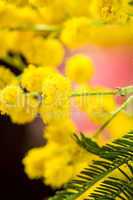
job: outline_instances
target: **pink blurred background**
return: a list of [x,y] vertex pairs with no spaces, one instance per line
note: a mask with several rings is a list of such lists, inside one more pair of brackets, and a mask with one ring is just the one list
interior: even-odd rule
[[[91,58],[95,66],[95,74],[92,80],[91,79],[91,84],[94,86],[99,85],[111,88],[122,87],[127,86],[133,84],[133,46],[120,46],[104,48],[105,47],[89,46],[88,46],[81,49],[75,50],[68,51],[65,60],[69,57],[74,55],[78,53],[86,55]],[[79,131],[82,131],[87,132],[92,130],[92,131],[97,127],[89,121],[87,114],[78,110],[75,106],[72,113],[72,115],[73,119]],[[65,68],[61,67],[61,70],[64,74],[64,69]]]

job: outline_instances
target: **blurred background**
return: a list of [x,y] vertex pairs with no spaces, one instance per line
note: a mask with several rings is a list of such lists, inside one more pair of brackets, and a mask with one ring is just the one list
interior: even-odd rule
[[[31,134],[30,130],[32,125],[28,126],[19,126],[12,124],[9,118],[7,117],[0,116],[0,132],[1,136],[0,149],[0,199],[5,200],[12,199],[10,200],[17,199],[22,200],[26,199],[37,200],[47,199],[47,197],[53,194],[53,191],[48,187],[44,186],[43,182],[40,180],[35,181],[37,180],[32,181],[28,179],[28,178],[24,172],[24,169],[22,164],[21,161],[27,151],[33,147],[37,146],[41,146],[42,144],[41,136],[36,137],[36,134],[40,133],[39,132],[39,130],[34,128],[35,131]],[[33,123],[33,127],[36,127],[36,123],[40,123],[38,121]]]

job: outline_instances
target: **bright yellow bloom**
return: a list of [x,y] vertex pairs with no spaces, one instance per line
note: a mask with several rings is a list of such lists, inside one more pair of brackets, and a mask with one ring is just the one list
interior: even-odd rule
[[[48,133],[52,135],[47,139],[48,141],[46,146],[44,147],[31,150],[24,159],[23,162],[25,166],[25,171],[30,178],[38,178],[43,177],[45,181],[45,184],[50,185],[55,188],[59,188],[70,180],[75,177],[75,175],[79,173],[82,169],[88,165],[88,163],[92,161],[92,159],[97,158],[91,154],[90,154],[76,144],[69,133],[63,128],[66,127],[67,129],[68,122],[65,126],[65,121],[63,121],[64,125],[58,127],[58,133],[57,135],[57,130],[53,129],[51,133],[50,132]],[[67,138],[65,143],[63,142],[62,144],[59,140],[59,137],[63,137],[64,135],[64,139]],[[72,127],[71,134],[73,130],[73,128]],[[46,135],[48,134],[46,129]],[[62,136],[59,135],[62,134]],[[58,136],[58,141],[57,139]]]
[[1,102],[3,105],[4,107],[4,104],[6,109],[6,107],[8,108],[17,106],[15,107],[22,107],[23,105],[23,100],[24,94],[22,90],[19,86],[14,85],[10,85],[6,87],[2,90],[1,91],[0,98]]
[[42,90],[42,85],[44,80],[50,75],[54,73],[54,70],[52,68],[48,67],[36,67],[33,65],[29,65],[29,67],[25,69],[21,77],[21,83],[22,87],[26,89],[31,92],[41,92]]
[[32,94],[28,94],[30,95],[26,95],[24,99],[24,104],[22,108],[21,109],[19,108],[20,109],[17,108],[13,110],[12,111],[10,114],[11,119],[13,123],[22,124],[24,124],[32,122],[36,117],[38,113],[39,107],[39,101],[32,96]]
[[63,120],[57,127],[57,124],[55,123],[50,124],[45,128],[44,133],[44,139],[45,137],[48,141],[52,141],[57,143],[61,145],[68,144],[70,143],[72,138],[71,138],[73,134],[77,132],[75,127],[73,123],[70,119],[66,119],[64,123]]
[[24,49],[24,54],[30,63],[40,65],[55,67],[57,67],[62,63],[64,56],[64,49],[61,43],[56,39],[45,39],[42,37],[33,37],[33,40],[28,43],[26,49]]
[[60,36],[63,43],[70,48],[75,48],[83,46],[88,44],[90,35],[90,30],[91,32],[90,25],[90,19],[86,17],[78,17],[80,18],[75,18],[69,19],[69,20],[65,22],[64,27],[62,31],[61,36]]
[[95,0],[91,0],[90,3],[90,12],[92,16],[94,19],[98,19],[103,20],[107,22],[114,22],[115,18],[116,20],[116,15],[118,11],[121,6],[121,4],[120,0],[98,0],[100,1]]
[[40,113],[43,119],[44,123],[52,123],[56,121],[56,122],[60,122],[61,120],[65,120],[70,117],[70,99],[71,89],[71,85],[68,79],[57,73],[51,76],[47,77],[48,78],[44,80],[43,85],[42,94],[43,92],[43,100],[40,109]]
[[7,68],[3,66],[0,66],[0,89],[2,89],[16,80],[16,78],[15,74],[14,74]]
[[21,124],[27,123],[32,121],[36,116],[37,115],[39,102],[31,96],[29,95],[25,95],[23,91],[19,86],[15,85],[10,85],[1,90],[0,97],[0,112],[1,110],[2,114],[6,114],[10,116],[12,121],[12,122],[16,123]]
[[46,149],[45,151],[45,147],[41,147],[39,148],[35,148],[29,151],[27,155],[23,160],[23,164],[25,165],[25,171],[28,175],[29,178],[33,179],[38,178],[42,178],[40,177],[44,175],[43,174],[44,162],[43,163],[46,154],[45,153]]
[[66,74],[70,79],[71,80],[78,83],[83,83],[89,81],[90,81],[90,78],[91,80],[93,73],[94,75],[94,67],[92,62],[90,58],[86,56],[81,54],[78,54],[68,59],[66,65]]

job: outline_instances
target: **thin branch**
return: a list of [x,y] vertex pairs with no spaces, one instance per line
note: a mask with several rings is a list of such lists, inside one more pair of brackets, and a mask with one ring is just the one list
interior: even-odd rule
[[133,86],[126,86],[128,87],[116,88],[115,90],[102,92],[103,91],[99,92],[92,92],[78,93],[73,92],[71,96],[72,97],[88,96],[95,96],[102,95],[100,96],[104,95],[102,96],[106,95],[104,96],[108,95],[106,96],[113,95],[122,96],[126,96],[132,94],[133,94]]
[[130,104],[133,100],[133,96],[131,96],[117,109],[115,110],[117,111],[114,111],[109,119],[97,130],[94,136],[95,138],[99,136],[99,135],[109,124],[116,116]]

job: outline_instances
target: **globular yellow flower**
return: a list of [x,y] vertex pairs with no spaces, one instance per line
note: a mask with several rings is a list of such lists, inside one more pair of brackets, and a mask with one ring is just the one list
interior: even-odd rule
[[58,127],[56,123],[50,124],[44,129],[44,139],[45,137],[48,141],[52,141],[57,143],[61,145],[67,144],[71,142],[71,138],[74,133],[76,133],[76,128],[71,120],[66,119],[63,123],[63,120],[59,125],[58,123]]
[[65,67],[66,74],[70,79],[71,80],[78,83],[83,83],[89,81],[92,77],[94,73],[94,67],[92,61],[89,57],[86,56],[81,54],[78,54],[68,59],[66,65],[66,69]]
[[42,84],[44,80],[45,79],[50,75],[54,73],[54,70],[52,68],[48,67],[37,67],[33,65],[29,65],[28,68],[25,69],[21,77],[21,83],[22,87],[26,89],[31,92],[41,92],[42,90]]
[[[70,139],[69,143],[63,144],[57,142],[51,141],[48,140],[47,144],[43,147],[39,148],[35,148],[29,151],[29,152],[23,160],[23,163],[25,167],[25,171],[27,174],[29,178],[34,179],[39,178],[43,178],[45,183],[45,184],[50,185],[54,188],[59,188],[73,178],[85,167],[87,167],[89,162],[91,163],[92,159],[96,157],[91,154],[87,152],[76,144],[70,135]],[[64,131],[64,135],[68,133]]]
[[74,48],[81,47],[88,44],[89,43],[89,39],[91,32],[90,26],[91,22],[89,18],[85,17],[77,17],[70,19],[65,22],[63,29],[61,33],[60,37],[62,41],[66,46],[70,48]]
[[2,114],[6,114],[10,116],[11,120],[15,123],[22,124],[30,122],[36,117],[38,110],[38,104],[39,104],[37,100],[32,97],[34,96],[26,95],[25,95],[23,91],[19,86],[15,85],[10,85],[1,90],[0,95],[0,110]]
[[45,153],[45,147],[41,147],[39,148],[35,148],[29,151],[28,153],[23,160],[23,163],[25,167],[25,171],[30,179],[32,179],[41,178],[43,175],[44,163],[44,159],[46,154]]
[[62,45],[59,40],[55,39],[44,39],[43,37],[39,36],[37,37],[33,37],[33,40],[29,43],[24,52],[24,54],[30,63],[39,65],[50,66],[54,68],[54,67],[58,67],[62,62],[64,57],[64,49]]
[[40,102],[31,95],[33,94],[28,94],[30,95],[25,95],[24,102],[24,103],[23,107],[14,109],[10,114],[11,119],[13,123],[22,124],[24,124],[32,122],[36,117],[38,113],[39,108],[39,104]]
[[61,120],[65,120],[70,117],[70,99],[71,89],[71,85],[69,80],[63,76],[57,73],[53,74],[53,75],[46,78],[43,83],[43,90],[42,88],[43,100],[40,109],[40,113],[43,119],[44,123],[52,123],[56,121],[56,122],[60,122]]
[[[74,170],[72,165],[68,163],[71,163],[71,157],[67,151],[64,148],[64,151],[62,147],[61,149],[60,147],[60,154],[54,157],[54,155],[50,161],[46,163],[46,167],[44,171],[45,183],[45,184],[50,185],[52,185],[53,188],[60,188],[63,184],[69,182],[67,181],[71,180],[74,174]],[[61,151],[63,151],[64,152],[62,154]]]
[[3,109],[2,111],[6,113],[7,111],[7,114],[9,110],[9,113],[11,109],[12,110],[14,108],[18,107],[18,108],[23,106],[23,102],[24,94],[22,90],[19,86],[14,85],[10,85],[6,87],[2,90],[1,89],[0,98],[1,104]]
[[[76,175],[86,167],[88,166],[88,162],[89,163],[91,164],[92,160],[96,157],[91,154],[85,152],[80,149],[76,149],[74,153],[72,153],[70,149],[68,150],[65,148],[60,148],[60,154],[53,156],[53,159],[49,160],[50,161],[46,163],[46,167],[44,172],[45,184],[50,185],[54,188],[59,188],[61,187],[69,181],[73,179],[77,176]],[[80,160],[80,162],[77,158],[77,154],[79,156]],[[74,146],[73,148],[75,148]],[[57,175],[58,173],[58,177]]]
[[2,89],[13,82],[16,81],[16,78],[15,74],[14,74],[10,71],[11,70],[3,66],[0,66],[0,89]]
[[102,0],[96,1],[98,0],[92,0],[90,1],[90,5],[89,7],[91,15],[94,19],[103,20],[106,22],[111,22],[115,20],[116,18],[116,14],[118,11],[121,5],[121,2],[118,0],[107,0],[109,1]]

